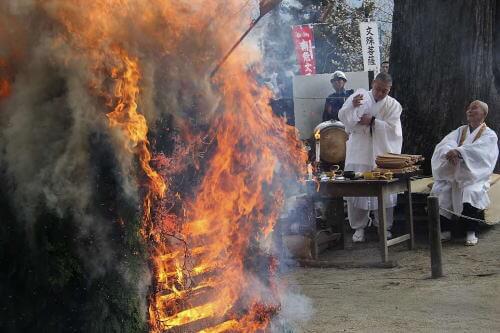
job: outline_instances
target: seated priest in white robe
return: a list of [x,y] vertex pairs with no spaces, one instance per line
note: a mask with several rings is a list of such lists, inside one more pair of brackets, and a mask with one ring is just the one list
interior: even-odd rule
[[461,218],[458,223],[466,230],[466,245],[475,245],[479,241],[476,235],[479,224],[477,220],[484,220],[484,211],[490,204],[488,193],[490,187],[489,180],[494,170],[499,155],[497,134],[484,123],[488,112],[488,105],[481,101],[476,100],[469,105],[466,111],[468,125],[462,126],[448,134],[436,147],[431,160],[433,177],[435,181],[431,193],[439,198],[440,207],[447,210],[441,209],[442,239],[448,239],[452,236],[450,230],[453,224],[450,220],[452,215],[448,210],[458,214],[476,219]]
[[[348,98],[339,112],[339,120],[344,123],[346,130],[350,135],[346,145],[345,171],[363,172],[372,171],[376,166],[375,160],[377,156],[386,153],[401,153],[402,143],[402,131],[400,119],[402,108],[399,102],[388,95],[392,85],[392,77],[386,73],[381,73],[376,76],[370,91],[360,89]],[[364,230],[369,221],[369,212],[374,209],[375,223],[378,223],[378,205],[377,198],[371,197],[347,197],[348,216],[351,227],[355,230],[353,237],[353,242],[361,242],[365,240]],[[391,238],[390,230],[393,223],[393,208],[396,204],[397,194],[392,194],[386,199],[387,238]]]

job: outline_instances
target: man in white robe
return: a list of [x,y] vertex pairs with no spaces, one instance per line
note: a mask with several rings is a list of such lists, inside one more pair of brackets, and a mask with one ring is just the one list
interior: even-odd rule
[[[345,171],[361,172],[372,171],[376,166],[375,160],[377,156],[386,153],[401,153],[402,141],[402,131],[400,119],[402,108],[399,102],[388,95],[392,85],[392,77],[386,73],[379,73],[373,82],[372,90],[368,91],[360,89],[348,98],[339,112],[339,119],[344,123],[346,130],[349,134],[349,138],[346,144],[346,152]],[[364,230],[369,221],[369,212],[378,208],[377,198],[371,197],[347,197],[348,216],[351,227],[355,230],[353,237],[353,242],[361,242],[365,240]],[[396,204],[397,195],[393,194],[386,200],[387,236],[391,238],[390,229],[393,223],[393,208]],[[375,223],[378,223],[378,211],[375,211]]]
[[[496,133],[485,125],[485,119],[488,113],[488,105],[481,101],[476,100],[469,105],[466,111],[468,125],[462,126],[448,134],[436,147],[431,160],[434,183],[431,195],[438,196],[440,207],[462,215],[484,220],[484,209],[488,207],[490,203],[488,195],[490,177],[494,170],[498,156],[498,139]],[[466,232],[466,245],[475,245],[478,241],[476,234],[479,222],[464,218],[460,221],[465,225]],[[442,221],[443,239],[449,239],[451,235],[450,230],[451,224],[449,220],[452,214],[441,209]]]

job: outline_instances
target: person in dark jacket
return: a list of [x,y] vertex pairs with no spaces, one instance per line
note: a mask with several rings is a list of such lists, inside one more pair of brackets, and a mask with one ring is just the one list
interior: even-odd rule
[[334,93],[329,95],[326,100],[323,114],[322,121],[334,120],[338,122],[338,113],[345,101],[349,96],[353,94],[354,90],[345,90],[344,87],[347,81],[346,75],[341,71],[337,71],[333,73],[333,74],[330,82],[335,91]]

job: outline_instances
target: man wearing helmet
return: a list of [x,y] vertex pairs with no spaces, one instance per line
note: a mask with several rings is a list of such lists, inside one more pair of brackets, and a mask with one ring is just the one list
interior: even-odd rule
[[353,94],[354,90],[345,90],[344,87],[347,81],[346,75],[340,71],[334,72],[330,81],[335,92],[329,95],[326,100],[323,114],[322,121],[334,120],[338,121],[338,113],[344,103],[349,96]]

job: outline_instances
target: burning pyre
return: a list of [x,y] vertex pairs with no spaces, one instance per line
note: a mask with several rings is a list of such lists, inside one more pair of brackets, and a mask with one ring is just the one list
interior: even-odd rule
[[[26,198],[26,206],[41,197],[63,215],[68,211],[81,216],[91,216],[91,199],[94,188],[87,174],[90,168],[88,136],[96,132],[108,135],[119,171],[122,189],[132,199],[137,197],[142,217],[141,235],[148,248],[153,279],[148,299],[150,330],[154,332],[254,332],[269,329],[272,320],[280,310],[281,285],[276,275],[277,261],[262,244],[269,238],[283,202],[286,181],[296,180],[304,165],[305,156],[294,130],[272,114],[269,106],[270,92],[257,84],[254,78],[259,50],[250,44],[241,45],[212,79],[208,75],[226,51],[251,22],[248,1],[191,0],[187,1],[140,0],[31,0],[0,3],[0,107],[11,127],[5,136],[6,161],[11,174],[18,184],[17,194]],[[9,154],[19,143],[14,140],[24,126],[47,125],[38,98],[47,93],[46,88],[55,79],[64,91],[52,99],[48,117],[71,117],[71,124],[56,141],[44,140],[44,149],[50,152],[50,161],[36,155],[31,161]],[[46,163],[43,171],[31,170],[37,181],[23,186],[23,179],[14,168],[21,163]],[[31,149],[39,148],[35,132],[29,142]],[[122,216],[116,216],[123,223],[131,223]]]

